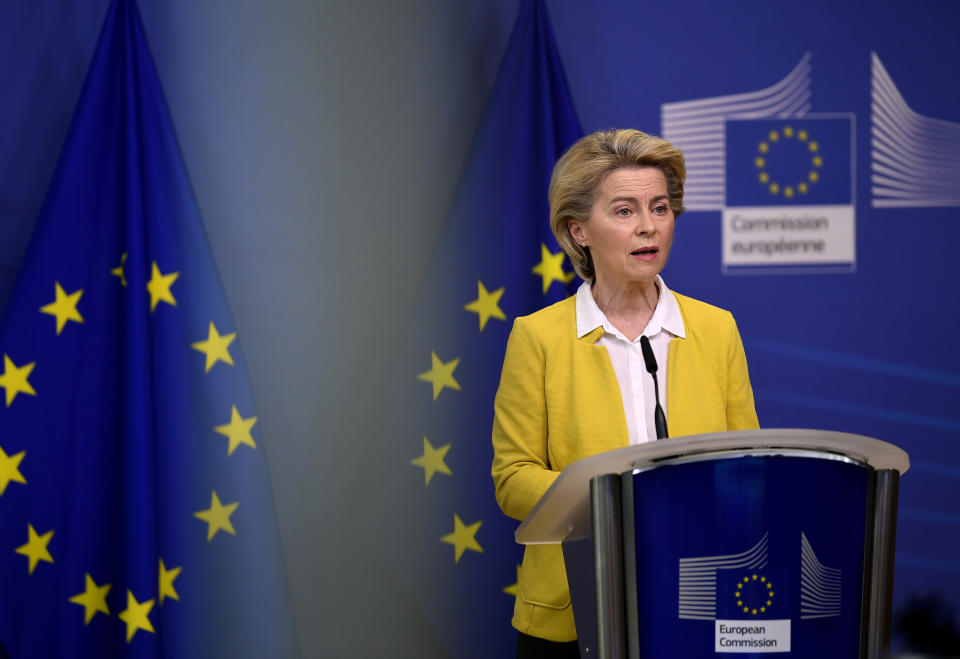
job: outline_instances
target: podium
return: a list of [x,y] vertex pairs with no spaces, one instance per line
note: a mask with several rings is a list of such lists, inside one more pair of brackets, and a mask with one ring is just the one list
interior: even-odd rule
[[771,429],[704,434],[636,445],[583,459],[566,468],[515,532],[520,544],[562,543],[581,656],[605,659],[626,657],[650,659],[753,656],[757,654],[818,658],[881,658],[889,648],[898,484],[909,465],[908,454],[891,444],[860,435],[800,429]]

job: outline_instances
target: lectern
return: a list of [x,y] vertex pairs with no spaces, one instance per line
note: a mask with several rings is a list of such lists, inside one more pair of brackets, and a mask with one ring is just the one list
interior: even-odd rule
[[655,659],[752,656],[756,654],[823,659],[883,657],[889,645],[898,483],[910,464],[906,453],[891,444],[860,435],[799,429],[771,429],[698,435],[632,446],[577,461],[565,469],[515,533],[521,544],[562,543],[582,657]]

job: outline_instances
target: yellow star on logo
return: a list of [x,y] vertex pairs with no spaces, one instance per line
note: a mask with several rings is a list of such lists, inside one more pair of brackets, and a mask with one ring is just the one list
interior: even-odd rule
[[36,396],[36,392],[27,380],[35,366],[35,362],[31,362],[21,367],[17,367],[11,359],[5,354],[4,357],[4,373],[0,375],[0,387],[5,388],[6,402],[6,407],[10,406],[18,393],[22,393],[30,395]]
[[83,293],[82,289],[68,295],[64,291],[59,282],[55,282],[55,300],[52,302],[40,308],[41,312],[55,316],[56,320],[56,332],[58,336],[69,319],[78,323],[83,323],[83,318],[76,308],[79,300]]
[[179,272],[174,272],[167,274],[162,274],[158,267],[156,260],[152,264],[152,273],[151,278],[147,283],[147,289],[151,297],[150,310],[153,312],[160,300],[176,307],[176,301],[170,289],[179,276]]
[[8,456],[0,446],[0,496],[4,493],[6,488],[10,482],[15,482],[23,484],[27,482],[19,470],[19,466],[25,455],[25,450],[11,456]]
[[431,370],[420,374],[417,377],[422,380],[432,383],[433,387],[433,400],[436,401],[441,391],[446,387],[459,391],[461,388],[459,384],[453,376],[453,372],[461,359],[457,358],[445,363],[440,360],[436,353],[431,351]]
[[29,558],[29,566],[28,571],[31,576],[37,564],[41,560],[48,562],[53,563],[54,561],[47,547],[54,534],[53,529],[42,535],[37,534],[32,524],[28,524],[28,542],[14,550],[16,552]]
[[85,610],[85,617],[84,622],[87,626],[97,612],[101,612],[107,615],[111,614],[106,602],[106,597],[111,587],[109,583],[102,586],[97,585],[88,572],[85,576],[85,591],[69,598],[69,602],[83,606]]
[[159,560],[159,584],[158,588],[159,604],[162,605],[166,596],[179,601],[179,597],[174,587],[174,581],[181,573],[183,567],[177,567],[167,570],[165,566],[162,557]]
[[499,301],[505,290],[504,286],[492,292],[488,292],[482,282],[478,279],[478,298],[475,300],[465,305],[464,309],[478,314],[480,331],[482,332],[488,320],[492,317],[502,320],[507,318],[499,306]]
[[520,573],[520,565],[517,565],[516,572],[517,577],[517,581],[510,585],[503,588],[503,592],[512,596],[516,596],[518,592],[518,585]]
[[478,521],[468,526],[463,524],[459,516],[455,514],[454,519],[455,528],[453,532],[442,537],[441,540],[446,543],[454,545],[455,549],[455,562],[458,562],[466,549],[470,549],[477,552],[482,553],[483,549],[475,539],[475,534],[483,522]]
[[121,256],[121,260],[120,265],[110,270],[110,274],[120,278],[122,286],[126,287],[127,283],[125,278],[125,274],[124,270],[125,262],[127,258],[127,252],[123,252]]
[[566,273],[563,269],[563,262],[566,257],[562,251],[555,254],[551,253],[545,244],[541,243],[541,259],[539,263],[533,267],[532,272],[538,275],[542,278],[542,292],[545,294],[553,281],[559,281],[565,284],[570,282],[574,276],[574,272]]
[[228,456],[232,455],[235,449],[241,444],[249,446],[256,449],[256,445],[251,435],[251,429],[257,421],[258,417],[255,416],[245,419],[240,416],[236,406],[232,406],[230,423],[214,427],[214,431],[229,438],[228,451]]
[[151,599],[139,604],[129,589],[127,590],[127,608],[117,615],[126,625],[126,641],[129,643],[137,631],[141,629],[155,634],[154,628],[148,617],[150,612],[154,605],[155,600]]
[[235,338],[236,334],[235,332],[223,335],[219,334],[212,320],[209,325],[207,340],[192,343],[191,347],[204,354],[206,358],[205,367],[205,372],[209,372],[219,360],[233,367],[234,363],[228,348]]
[[215,491],[213,490],[211,500],[211,508],[196,512],[195,511],[194,516],[206,522],[208,526],[207,541],[210,542],[218,531],[222,530],[236,536],[236,532],[230,520],[230,517],[238,506],[238,502],[222,505]]
[[425,486],[428,485],[434,473],[439,472],[448,475],[452,475],[451,471],[445,463],[444,459],[451,446],[449,443],[445,445],[435,449],[425,436],[423,438],[424,454],[410,461],[412,464],[423,468],[425,477]]

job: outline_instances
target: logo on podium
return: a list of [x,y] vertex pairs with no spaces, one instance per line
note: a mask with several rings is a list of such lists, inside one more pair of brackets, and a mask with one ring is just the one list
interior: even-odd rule
[[[680,558],[678,574],[678,618],[690,620],[713,620],[715,627],[715,653],[753,652],[760,653],[790,652],[791,647],[791,619],[798,610],[800,620],[836,617],[841,615],[842,579],[841,570],[824,566],[818,559],[806,535],[801,530],[798,569],[771,564],[769,560],[769,534],[765,533],[753,546],[742,552],[734,554]],[[799,570],[799,593],[795,590]]]

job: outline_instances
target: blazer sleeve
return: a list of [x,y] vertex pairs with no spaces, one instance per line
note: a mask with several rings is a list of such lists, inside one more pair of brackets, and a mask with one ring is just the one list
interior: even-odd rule
[[728,342],[727,389],[726,417],[728,430],[739,430],[758,429],[759,425],[755,405],[743,344],[734,319],[730,315],[730,330],[731,334]]
[[494,481],[496,500],[505,514],[519,520],[524,519],[557,477],[559,473],[551,470],[548,453],[548,424],[545,391],[545,355],[543,347],[525,318],[517,318],[508,340],[500,382],[494,404],[494,419],[492,435],[493,451],[492,476]]

